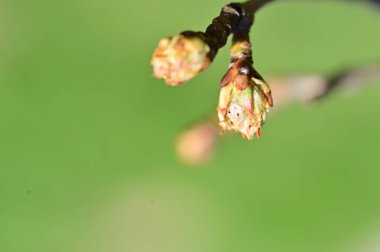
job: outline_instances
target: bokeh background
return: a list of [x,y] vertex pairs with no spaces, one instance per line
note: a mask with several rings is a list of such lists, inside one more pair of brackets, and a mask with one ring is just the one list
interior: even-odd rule
[[[175,155],[174,146],[176,135],[189,125],[215,112],[219,90],[218,83],[228,64],[228,49],[221,50],[212,67],[182,87],[172,88],[151,77],[150,57],[159,39],[188,29],[204,30],[226,1],[69,0],[63,1],[33,0],[0,0],[0,251],[58,251],[199,252],[223,251],[298,252],[364,252],[380,251],[380,85],[371,85],[351,95],[336,93],[312,106],[294,103],[270,116],[260,139],[248,142],[236,134],[227,135],[219,142],[214,160],[197,168],[182,164]],[[380,61],[380,13],[374,7],[357,2],[329,1],[278,1],[267,6],[258,13],[251,37],[253,41],[255,65],[264,75],[311,73],[330,75],[348,67],[355,67]]]

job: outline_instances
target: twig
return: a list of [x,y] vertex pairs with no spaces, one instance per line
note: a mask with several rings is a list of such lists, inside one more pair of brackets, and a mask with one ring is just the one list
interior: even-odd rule
[[250,13],[254,15],[259,9],[268,3],[275,1],[273,0],[249,0],[249,1],[242,3],[243,8],[245,9],[247,13]]
[[328,96],[337,89],[342,88],[346,89],[349,88],[357,88],[371,82],[373,80],[380,79],[380,64],[375,64],[377,65],[372,65],[360,68],[354,69],[345,70],[333,76],[328,79],[325,92],[315,98],[314,100],[319,100]]

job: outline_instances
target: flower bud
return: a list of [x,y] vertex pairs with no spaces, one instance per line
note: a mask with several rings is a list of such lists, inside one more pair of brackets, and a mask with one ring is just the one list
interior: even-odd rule
[[174,86],[181,84],[189,80],[200,72],[204,70],[209,66],[210,62],[209,56],[210,48],[200,36],[193,36],[177,35],[177,36],[161,39],[153,55],[151,62],[155,78],[163,78],[167,84]]
[[[231,130],[240,132],[243,138],[250,140],[255,136],[258,137],[261,135],[261,129],[270,107],[272,107],[272,99],[269,87],[262,78],[258,78],[252,77],[246,80],[245,84],[240,83],[242,77],[237,74],[236,76],[230,79],[229,83],[224,83],[224,86],[222,86],[219,98],[218,111],[219,124],[223,132],[224,131]],[[244,89],[241,88],[243,85]]]
[[176,146],[176,151],[180,160],[189,165],[201,165],[206,163],[211,160],[214,154],[216,148],[218,137],[218,126],[213,122],[208,120],[199,122],[195,125],[190,128],[185,130],[177,137]]

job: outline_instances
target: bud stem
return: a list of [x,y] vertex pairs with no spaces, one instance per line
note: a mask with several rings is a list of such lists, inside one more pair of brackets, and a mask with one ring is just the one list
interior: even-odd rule
[[248,36],[249,30],[252,25],[253,21],[253,17],[254,13],[267,3],[274,0],[252,0],[242,3],[232,3],[225,6],[222,9],[219,16],[213,19],[212,23],[207,27],[205,32],[184,31],[180,34],[186,37],[192,37],[196,36],[202,39],[210,46],[210,50],[209,57],[212,62],[217,53],[219,49],[225,46],[227,42],[229,35],[232,33],[236,34],[235,36],[238,40],[242,39],[246,39]]

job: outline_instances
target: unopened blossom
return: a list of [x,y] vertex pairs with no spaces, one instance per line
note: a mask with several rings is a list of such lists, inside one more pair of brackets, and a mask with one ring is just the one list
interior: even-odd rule
[[189,80],[209,66],[210,62],[209,56],[210,48],[199,36],[191,36],[177,35],[177,36],[161,39],[153,55],[151,62],[153,69],[153,73],[155,77],[164,79],[167,84],[175,86],[183,83]]
[[176,151],[178,156],[180,160],[189,165],[201,165],[207,163],[213,156],[215,151],[218,138],[218,128],[216,124],[210,120],[199,122],[191,127],[181,132],[177,138],[176,145]]
[[261,134],[261,129],[270,107],[272,107],[272,100],[269,87],[259,75],[255,72],[254,78],[249,74],[233,74],[237,71],[231,70],[230,77],[225,76],[222,81],[222,86],[219,98],[218,111],[219,124],[223,131],[229,131],[231,130],[240,132],[243,138],[252,139],[254,136],[259,137]]

